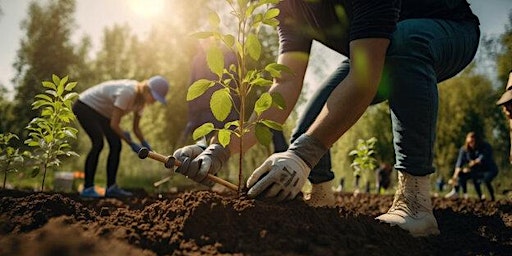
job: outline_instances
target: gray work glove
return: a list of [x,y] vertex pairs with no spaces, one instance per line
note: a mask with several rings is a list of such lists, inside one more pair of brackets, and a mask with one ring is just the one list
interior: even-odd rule
[[188,158],[193,159],[203,152],[205,148],[200,146],[196,144],[192,145],[188,145],[178,149],[173,153],[173,157],[181,161],[185,160],[185,158]]
[[218,144],[212,144],[194,158],[190,157],[182,162],[182,164],[176,171],[197,182],[210,187],[214,185],[212,181],[207,178],[208,174],[215,175],[222,167],[226,163],[229,158],[230,154],[228,149],[223,147]]
[[301,190],[306,181],[313,166],[317,164],[320,159],[328,150],[316,139],[305,134],[303,134],[293,143],[287,151],[273,154],[259,167],[254,171],[247,181],[248,192],[248,196],[252,198],[261,196],[279,201],[290,200],[294,199]]

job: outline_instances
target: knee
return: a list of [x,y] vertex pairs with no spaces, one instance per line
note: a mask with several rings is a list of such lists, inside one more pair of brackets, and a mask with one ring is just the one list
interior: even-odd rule
[[98,152],[99,152],[103,149],[104,145],[104,143],[102,139],[100,140],[93,140],[92,143],[92,147],[91,151]]

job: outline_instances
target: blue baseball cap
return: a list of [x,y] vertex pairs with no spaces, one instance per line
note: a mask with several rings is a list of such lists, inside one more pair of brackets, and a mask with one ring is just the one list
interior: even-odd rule
[[169,88],[169,84],[166,79],[161,76],[152,76],[148,81],[148,85],[154,99],[162,103],[163,104],[167,104],[165,97],[168,92]]

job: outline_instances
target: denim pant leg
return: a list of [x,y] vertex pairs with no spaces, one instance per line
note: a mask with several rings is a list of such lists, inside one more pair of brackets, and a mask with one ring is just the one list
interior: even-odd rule
[[[307,130],[314,121],[322,109],[331,93],[347,75],[349,70],[349,64],[348,60],[344,60],[340,65],[325,81],[308,101],[303,115],[300,117],[296,127],[293,132],[291,138],[291,144],[301,135],[307,131]],[[311,183],[316,184],[332,180],[335,176],[331,169],[331,162],[330,151],[328,151],[320,160],[316,166],[312,170],[308,178]]]
[[433,164],[435,134],[438,111],[438,92],[437,83],[454,76],[471,62],[476,52],[479,41],[479,26],[471,22],[460,22],[444,20],[424,19],[410,19],[398,23],[397,30],[393,33],[390,46],[387,53],[385,68],[381,84],[390,88],[389,100],[391,115],[395,156],[395,169],[419,176],[429,175],[435,171]]

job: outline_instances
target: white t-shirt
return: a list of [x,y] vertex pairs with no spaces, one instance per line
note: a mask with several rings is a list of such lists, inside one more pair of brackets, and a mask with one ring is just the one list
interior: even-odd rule
[[113,80],[104,82],[89,88],[80,94],[79,99],[81,101],[102,115],[110,119],[115,106],[123,111],[123,115],[133,111],[138,111],[141,115],[142,109],[136,110],[134,105],[136,94],[136,86],[138,82],[135,80]]

